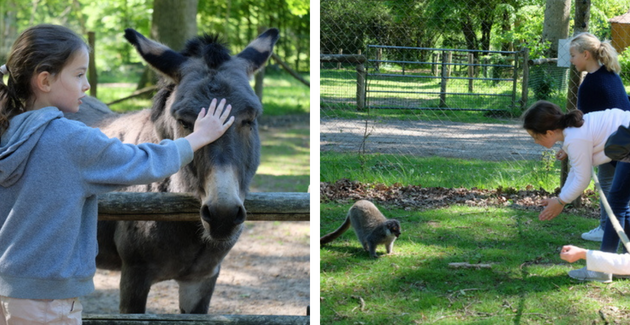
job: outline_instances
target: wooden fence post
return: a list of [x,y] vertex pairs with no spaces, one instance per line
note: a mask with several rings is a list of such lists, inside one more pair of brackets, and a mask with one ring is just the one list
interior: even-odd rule
[[449,75],[449,69],[446,63],[450,62],[451,55],[450,57],[450,53],[446,53],[446,51],[442,52],[441,76],[440,101],[439,106],[440,107],[447,107],[446,102],[447,79]]
[[366,70],[362,62],[356,65],[357,75],[357,90],[356,94],[357,108],[359,110],[365,110],[365,88]]
[[89,30],[88,35],[88,43],[91,50],[89,54],[89,71],[88,71],[90,87],[90,96],[97,97],[97,87],[98,79],[95,64],[95,32]]
[[524,48],[522,49],[523,53],[523,72],[522,85],[521,106],[520,104],[521,111],[525,111],[528,100],[528,91],[529,69],[529,50],[528,48]]

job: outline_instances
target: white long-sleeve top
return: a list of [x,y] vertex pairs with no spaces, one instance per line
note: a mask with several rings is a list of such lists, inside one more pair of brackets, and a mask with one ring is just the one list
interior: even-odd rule
[[591,179],[591,171],[593,167],[612,161],[604,153],[604,147],[608,137],[618,129],[622,125],[626,126],[630,125],[630,111],[625,111],[618,109],[606,109],[608,110],[594,112],[584,115],[584,123],[580,128],[572,127],[568,127],[563,130],[564,139],[562,149],[568,154],[568,158],[571,166],[567,179],[559,195],[560,199],[565,202],[570,202],[577,198],[589,186]]
[[586,257],[587,270],[593,271],[617,274],[622,275],[630,275],[630,254],[623,254],[623,255],[612,253],[608,253],[596,250],[587,250]]

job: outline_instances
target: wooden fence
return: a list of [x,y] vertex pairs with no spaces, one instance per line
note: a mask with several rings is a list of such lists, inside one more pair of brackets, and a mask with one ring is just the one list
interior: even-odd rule
[[363,110],[365,107],[366,96],[365,95],[365,89],[366,73],[365,64],[367,61],[366,57],[360,54],[357,55],[353,54],[321,54],[320,57],[320,62],[336,62],[340,64],[343,63],[351,63],[356,65],[357,76],[357,80],[356,101],[358,110]]
[[[187,193],[162,193],[132,192],[112,192],[99,197],[99,220],[146,220],[169,221],[194,221],[199,220],[200,201],[192,195]],[[249,193],[244,202],[247,213],[247,220],[252,221],[310,221],[310,214],[309,193]]]
[[[189,193],[147,193],[125,192],[112,192],[99,197],[99,220],[147,220],[170,221],[198,221],[200,205],[199,200]],[[89,325],[164,325],[168,324],[219,325],[228,324],[233,325],[284,324],[310,324],[309,307],[305,306],[305,316],[247,315],[192,315],[186,314],[176,315],[131,314],[95,315],[89,314],[83,315],[83,325]],[[310,221],[310,193],[249,193],[244,203],[247,213],[247,220],[254,221]]]

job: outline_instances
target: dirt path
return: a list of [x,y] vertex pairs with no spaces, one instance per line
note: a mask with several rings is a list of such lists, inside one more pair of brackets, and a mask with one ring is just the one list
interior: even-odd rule
[[[210,306],[210,314],[274,315],[306,315],[306,309],[310,302],[310,222],[245,222],[246,227],[238,242],[222,263],[221,271]],[[118,314],[120,272],[108,271],[98,269],[94,280],[96,291],[82,299],[85,314]],[[178,299],[178,284],[171,280],[153,285],[148,298],[147,313],[160,314],[179,314]],[[284,128],[296,123],[302,123],[308,129],[308,119],[305,124],[301,119],[285,121],[271,121]],[[279,132],[277,128],[266,126],[261,133],[261,139],[269,132]],[[262,188],[258,191],[270,192],[274,189]]]
[[371,121],[366,125],[366,120],[351,120],[321,119],[320,146],[322,151],[358,152],[366,134],[365,145],[366,152],[375,153],[407,154],[418,156],[437,156],[489,160],[505,160],[538,159],[545,148],[535,144],[531,138],[520,126],[517,121],[505,124],[474,123],[410,121],[391,120],[377,121]]
[[[224,260],[210,308],[210,314],[284,315],[306,315],[306,307],[309,303],[309,283],[310,277],[309,264],[309,224],[304,222],[246,222],[246,229],[235,246]],[[118,314],[119,292],[118,287],[120,272],[99,269],[95,277],[96,291],[82,299],[85,314]],[[149,295],[147,306],[147,313],[162,314],[179,314],[178,299],[178,284],[172,280],[159,283],[153,286]]]

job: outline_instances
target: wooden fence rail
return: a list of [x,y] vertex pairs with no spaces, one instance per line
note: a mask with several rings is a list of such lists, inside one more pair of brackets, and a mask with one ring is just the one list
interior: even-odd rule
[[175,324],[188,325],[264,325],[270,324],[287,325],[293,325],[310,324],[310,316],[283,316],[261,315],[192,315],[188,314],[174,315],[137,314],[111,315],[93,315],[87,314],[83,316],[83,325],[171,325]]
[[[199,221],[200,204],[198,199],[190,194],[184,193],[112,192],[99,197],[99,220],[146,220],[169,221]],[[247,220],[260,221],[310,221],[310,193],[249,193],[244,203],[247,211]]]

